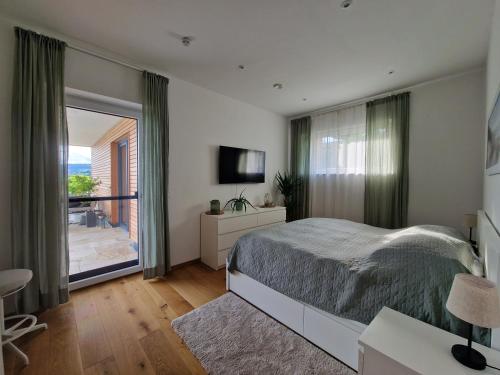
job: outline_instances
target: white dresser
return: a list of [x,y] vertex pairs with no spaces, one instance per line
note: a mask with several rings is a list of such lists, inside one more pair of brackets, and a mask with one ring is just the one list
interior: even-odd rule
[[234,243],[244,234],[254,230],[285,223],[286,217],[286,207],[260,208],[254,209],[250,207],[245,211],[241,212],[226,210],[223,215],[208,215],[204,213],[201,216],[201,258],[202,262],[214,269],[219,269],[225,267],[226,257]]

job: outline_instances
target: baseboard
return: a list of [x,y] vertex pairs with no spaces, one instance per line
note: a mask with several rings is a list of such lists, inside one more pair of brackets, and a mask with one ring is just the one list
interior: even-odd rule
[[191,265],[201,263],[201,258],[198,258],[193,260],[181,263],[171,266],[171,270],[175,270],[181,268]]

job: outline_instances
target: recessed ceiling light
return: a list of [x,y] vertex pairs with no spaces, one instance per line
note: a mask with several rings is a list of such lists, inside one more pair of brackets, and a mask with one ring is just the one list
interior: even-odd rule
[[280,90],[284,87],[283,86],[281,83],[274,83],[273,86],[273,88]]
[[352,4],[352,0],[344,0],[343,2],[342,0],[341,7],[345,9],[350,7]]

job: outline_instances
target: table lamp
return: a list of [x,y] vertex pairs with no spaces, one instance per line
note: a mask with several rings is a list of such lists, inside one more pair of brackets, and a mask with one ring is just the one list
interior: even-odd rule
[[472,331],[473,325],[488,328],[500,327],[500,300],[496,286],[494,283],[486,279],[469,274],[456,274],[447,300],[446,307],[450,313],[469,324],[468,339],[468,345],[457,344],[452,346],[451,351],[455,359],[464,365],[472,369],[481,370],[486,367],[486,359],[481,353],[472,348]]
[[473,241],[472,238],[472,231],[477,225],[477,215],[475,214],[464,214],[464,226],[469,229],[469,240],[471,244],[475,245],[477,241]]

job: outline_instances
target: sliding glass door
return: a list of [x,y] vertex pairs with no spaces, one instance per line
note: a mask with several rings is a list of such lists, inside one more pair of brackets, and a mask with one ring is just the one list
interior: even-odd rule
[[138,153],[137,144],[139,118],[123,114],[118,110],[107,113],[86,107],[70,106],[67,109],[69,140],[68,185],[69,237],[70,283],[83,286],[102,281],[128,273],[141,271],[141,266],[138,215],[139,206],[138,183]]

